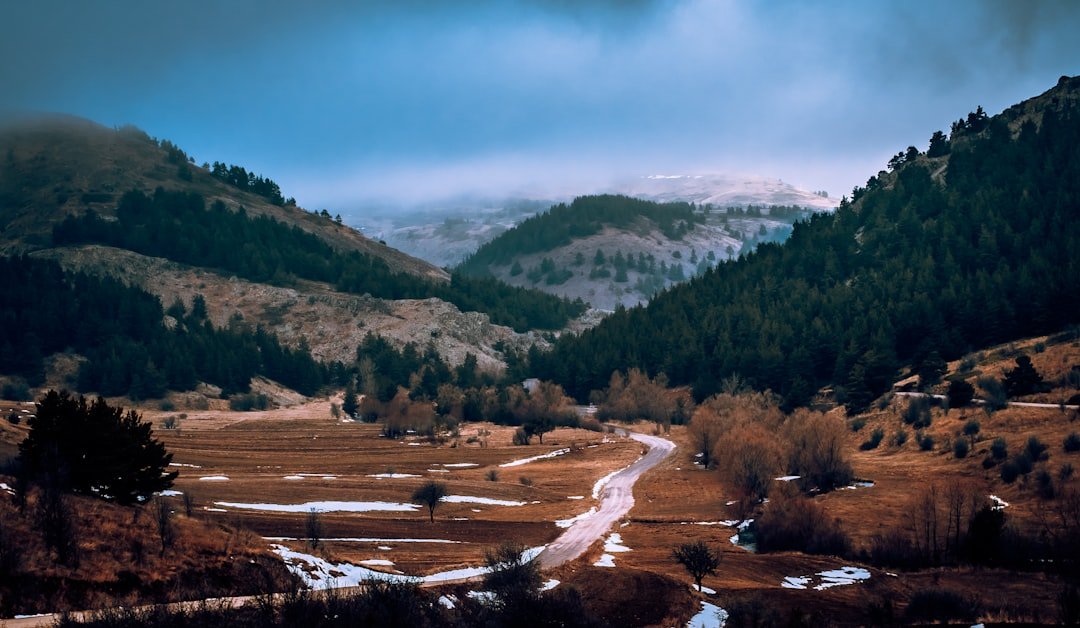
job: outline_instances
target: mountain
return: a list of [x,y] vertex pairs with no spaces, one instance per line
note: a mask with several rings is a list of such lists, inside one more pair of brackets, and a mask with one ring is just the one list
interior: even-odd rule
[[[83,389],[157,399],[165,388],[188,391],[198,381],[214,384],[226,392],[246,391],[251,376],[269,376],[307,394],[330,382],[341,385],[368,333],[384,337],[395,347],[421,353],[430,348],[452,367],[472,353],[480,370],[497,371],[505,366],[507,355],[544,341],[535,329],[558,330],[585,307],[538,292],[506,286],[492,280],[456,276],[370,239],[324,214],[308,213],[283,196],[273,180],[218,162],[200,167],[178,147],[130,127],[112,130],[78,118],[46,116],[5,124],[0,133],[0,251],[6,254],[5,287],[24,295],[1,308],[0,374],[18,375],[35,387],[46,381],[72,386],[76,370]],[[78,354],[67,379],[50,355],[68,349]],[[72,321],[64,308],[76,312],[83,307],[86,320]]]
[[155,141],[134,126],[111,129],[81,118],[61,115],[39,115],[6,122],[0,128],[0,251],[23,251],[48,245],[52,225],[71,215],[91,209],[105,216],[111,215],[122,194],[134,188],[150,192],[157,188],[197,192],[210,203],[220,200],[232,209],[243,206],[250,216],[267,216],[315,235],[337,250],[371,255],[385,261],[391,270],[439,281],[449,280],[446,271],[372,240],[333,220],[288,204],[276,205],[264,196],[244,191],[211,175],[210,169],[198,167],[171,143]]
[[[660,202],[682,202],[718,208],[741,207],[795,206],[818,211],[834,210],[839,201],[821,193],[807,192],[776,179],[751,176],[735,176],[719,174],[698,175],[656,175],[626,178],[616,183],[586,187],[571,195],[552,195],[546,198],[524,197],[505,198],[478,196],[448,199],[415,207],[393,208],[365,207],[346,214],[346,222],[355,225],[371,237],[442,267],[455,266],[484,244],[494,239],[528,218],[559,203],[569,203],[578,195],[618,195]],[[721,244],[719,251],[731,243],[737,251],[740,245],[733,240]],[[759,225],[753,224],[752,231],[756,232]]]
[[484,245],[458,267],[462,273],[493,277],[514,286],[533,287],[564,297],[584,300],[597,309],[608,310],[643,303],[660,290],[703,272],[716,263],[753,249],[759,242],[784,240],[790,233],[792,223],[810,212],[797,207],[729,207],[695,206],[685,202],[656,202],[614,195],[582,196],[567,204],[560,204],[524,221]]
[[685,284],[676,286],[641,307],[620,311],[577,337],[563,337],[550,354],[534,354],[533,375],[558,381],[580,399],[607,384],[611,371],[634,367],[666,375],[675,384],[693,384],[695,396],[703,399],[720,388],[720,381],[734,375],[784,395],[789,407],[806,403],[814,391],[829,385],[851,411],[861,410],[890,385],[902,365],[914,370],[999,342],[1046,333],[1079,323],[1080,225],[1076,218],[1080,179],[1080,77],[1063,77],[1053,89],[991,118],[980,109],[953,124],[950,135],[935,133],[925,153],[909,146],[832,213],[820,213],[797,225],[785,244],[765,244],[748,256],[723,263]]

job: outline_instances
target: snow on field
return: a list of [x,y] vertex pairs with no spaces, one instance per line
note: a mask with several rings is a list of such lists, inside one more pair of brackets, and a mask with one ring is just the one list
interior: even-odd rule
[[800,479],[801,476],[797,475],[788,475],[774,478],[775,481],[779,481],[788,482]]
[[631,551],[631,549],[622,544],[621,534],[617,533],[611,533],[608,537],[603,548],[605,552],[612,552],[614,553]]
[[544,454],[516,460],[499,465],[499,467],[504,468],[519,466],[540,460],[553,458],[559,456],[564,455],[570,452],[570,448],[565,448]]
[[467,468],[476,467],[480,466],[479,463],[451,463],[447,464],[440,465],[447,468]]
[[721,520],[719,521],[684,522],[681,522],[680,525],[689,525],[712,526],[718,526],[735,527],[739,525],[740,521],[738,520]]
[[799,589],[807,589],[817,580],[817,584],[811,588],[820,591],[833,587],[851,585],[864,580],[868,580],[871,576],[870,572],[866,569],[848,566],[837,569],[823,571],[812,575],[786,577],[781,583],[782,588]]
[[526,504],[526,502],[513,501],[473,496],[455,495],[450,495],[442,497],[440,501],[447,503],[471,503],[487,505],[508,506],[521,506]]
[[709,602],[701,601],[702,610],[691,618],[686,624],[687,628],[724,628],[728,615],[726,611],[720,607]]
[[593,499],[598,499],[601,497],[603,490],[607,484],[614,476],[623,471],[631,465],[628,466],[610,473],[597,480],[592,489],[592,495]]
[[606,553],[601,556],[599,560],[593,563],[593,566],[601,567],[615,568],[614,557],[610,554],[606,554]]
[[588,518],[596,514],[597,510],[595,506],[587,511],[568,519],[556,520],[555,523],[559,528],[569,528],[578,521]]
[[311,477],[320,478],[326,480],[332,480],[337,479],[337,476],[332,474],[326,473],[298,473],[295,475],[301,478]]
[[1002,510],[1005,508],[1010,506],[1010,504],[996,495],[990,495],[989,498],[993,503],[992,510]]
[[482,603],[493,603],[496,599],[496,593],[489,591],[469,591],[466,595],[469,597]]
[[872,481],[856,481],[851,484],[847,486],[841,488],[838,490],[855,490],[859,488],[869,488],[874,486],[876,484]]
[[201,468],[201,466],[192,464],[180,463],[169,463],[169,465],[167,466],[178,467],[197,468]]
[[15,490],[11,487],[5,483],[0,483],[0,490],[3,490],[13,495],[15,494]]
[[226,509],[222,508],[203,507],[204,511],[211,512],[228,512]]
[[383,479],[398,479],[411,478],[422,477],[418,474],[398,473],[382,473],[380,474],[370,474],[366,476],[369,477]]
[[753,521],[753,519],[748,519],[738,523],[737,528],[738,532],[729,539],[732,544],[751,552],[756,552],[756,542],[744,542],[741,538],[741,534],[749,528]]
[[451,472],[447,469],[427,469],[428,474],[429,473],[448,473]]
[[691,584],[691,590],[699,592],[704,593],[708,595],[716,595],[716,591],[710,588],[703,585],[699,589],[697,584]]
[[579,495],[575,496],[568,496],[567,499],[574,500],[583,500],[585,496]]
[[376,501],[357,501],[353,502],[339,501],[316,501],[296,504],[251,503],[227,502],[215,502],[215,505],[230,508],[271,512],[307,513],[312,511],[325,513],[326,512],[416,512],[419,508],[417,504]]
[[[391,551],[393,548],[389,546],[379,545],[381,546],[377,546],[378,551],[379,550],[386,551]],[[449,541],[452,542],[454,541]]]
[[561,581],[554,579],[550,579],[543,583],[540,589],[541,592],[552,590],[560,584],[561,584]]
[[229,477],[221,475],[214,475],[212,476],[204,476],[199,478],[200,481],[229,481]]
[[457,598],[451,595],[441,595],[438,599],[438,603],[444,607],[451,610],[455,608],[455,601]]
[[[426,543],[449,544],[461,544],[463,541],[441,539],[421,538],[389,538],[367,537],[337,537],[333,538],[322,538],[321,540],[325,542],[345,542],[368,543]],[[305,542],[311,540],[303,537],[262,537],[266,540],[280,542]],[[377,549],[384,550],[391,550],[391,547],[381,546]]]
[[360,561],[360,565],[371,566],[393,566],[396,564],[394,562],[389,560],[383,559],[369,559]]
[[[181,496],[184,494],[180,491],[171,489],[166,489],[155,494],[167,497]],[[3,488],[5,485],[0,484],[0,488]]]
[[288,480],[292,481],[299,480],[303,480],[305,476],[297,475],[290,475],[282,477],[284,480]]

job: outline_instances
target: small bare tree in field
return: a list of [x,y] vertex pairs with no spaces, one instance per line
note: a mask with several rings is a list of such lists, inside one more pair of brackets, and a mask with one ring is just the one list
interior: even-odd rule
[[721,562],[721,554],[719,550],[715,551],[708,546],[704,541],[699,540],[692,542],[684,543],[675,547],[673,551],[673,558],[682,565],[695,581],[698,591],[701,591],[702,579],[708,575],[714,575]]
[[320,512],[316,508],[311,508],[307,514],[305,522],[305,529],[308,546],[313,550],[317,549],[322,543],[323,531]]
[[412,501],[417,502],[427,507],[429,511],[429,519],[433,524],[434,518],[434,511],[439,504],[442,498],[447,495],[447,488],[445,484],[437,481],[428,481],[419,487],[412,495]]

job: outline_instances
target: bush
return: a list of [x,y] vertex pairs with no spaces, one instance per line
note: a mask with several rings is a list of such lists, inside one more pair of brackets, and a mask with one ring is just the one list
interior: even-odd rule
[[850,540],[841,528],[839,519],[830,519],[821,507],[812,500],[790,493],[782,493],[772,499],[762,515],[755,523],[754,529],[758,550],[762,552],[785,551],[799,551],[812,554],[846,555],[850,549]]
[[1049,458],[1049,454],[1047,445],[1043,443],[1035,436],[1030,436],[1027,441],[1023,453],[1033,462],[1045,460]]
[[966,406],[970,404],[974,397],[974,387],[970,384],[963,380],[953,380],[950,384],[947,393],[947,397],[950,408],[957,408]]
[[991,412],[1005,408],[1007,405],[1007,394],[1004,386],[1001,381],[993,377],[980,377],[977,381],[978,386],[983,390],[984,394],[985,407]]
[[898,429],[894,436],[892,440],[894,446],[898,447],[902,447],[906,443],[908,439],[908,435],[906,431],[902,429]]
[[920,450],[925,451],[929,451],[933,450],[935,443],[934,438],[929,435],[923,435],[919,440],[919,444]]
[[28,401],[32,399],[32,395],[28,384],[24,380],[18,379],[4,384],[2,390],[2,398],[14,401]]
[[523,486],[529,487],[533,486],[533,481],[530,477],[526,476],[519,476],[519,483]]
[[527,431],[523,428],[517,428],[513,435],[512,441],[513,445],[520,446],[524,446],[529,445],[530,437]]
[[932,405],[930,399],[926,397],[914,397],[909,403],[902,416],[904,423],[909,424],[917,429],[921,429],[930,426],[932,421],[931,408]]
[[884,437],[884,430],[881,428],[876,428],[872,433],[869,439],[860,445],[860,450],[866,451],[876,449]]
[[991,445],[990,450],[991,455],[996,461],[1004,460],[1008,454],[1007,443],[1003,437],[996,437]]
[[486,472],[485,477],[486,481],[497,482],[499,479],[499,471],[496,469],[491,469]]
[[858,432],[864,427],[866,422],[865,419],[860,417],[852,420],[850,424],[850,428],[852,432]]
[[954,592],[936,589],[921,589],[913,594],[905,611],[905,618],[910,622],[939,622],[944,623],[952,621],[974,622],[979,614],[979,605],[977,601],[963,596]]
[[953,451],[955,458],[962,459],[966,457],[969,451],[969,446],[967,440],[959,439],[954,442]]
[[270,406],[270,400],[265,394],[246,393],[245,394],[233,395],[229,400],[230,409],[234,411],[259,411],[268,409]]
[[1063,450],[1068,453],[1080,451],[1080,435],[1075,432],[1072,432],[1063,439]]
[[1052,499],[1055,495],[1055,489],[1053,479],[1050,473],[1044,469],[1035,474],[1036,492],[1041,499]]
[[981,428],[979,421],[972,419],[967,422],[964,426],[963,430],[963,434],[969,438],[973,438],[980,432]]
[[169,400],[162,400],[159,404],[159,408],[161,411],[170,412],[175,410],[176,408],[175,404]]
[[20,415],[17,412],[13,411],[7,415],[7,421],[13,425],[19,425],[21,421]]
[[1000,476],[1003,482],[1010,484],[1016,480],[1020,474],[1019,468],[1014,461],[1009,461],[1001,466]]

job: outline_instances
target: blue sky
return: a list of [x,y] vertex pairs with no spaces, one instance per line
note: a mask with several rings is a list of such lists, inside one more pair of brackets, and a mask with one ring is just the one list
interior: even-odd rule
[[218,2],[74,2],[46,0],[0,6],[0,111],[63,111],[110,125],[134,123],[156,137],[169,138],[200,160],[235,162],[271,177],[306,207],[348,210],[365,201],[407,202],[462,193],[563,194],[640,174],[724,172],[769,176],[838,196],[876,172],[897,151],[913,143],[923,149],[931,133],[981,104],[991,113],[1050,88],[1061,74],[1080,74],[1080,2],[1020,0],[761,2],[717,0],[501,0],[288,3],[283,1],[225,0]]

